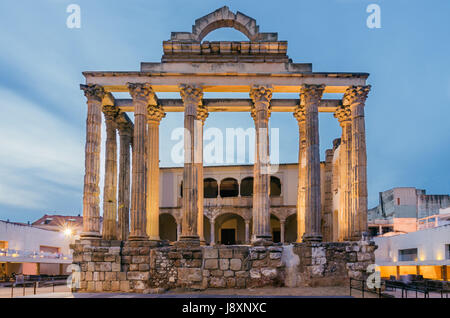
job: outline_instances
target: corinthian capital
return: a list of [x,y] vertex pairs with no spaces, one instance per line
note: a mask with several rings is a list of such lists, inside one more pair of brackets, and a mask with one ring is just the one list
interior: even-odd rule
[[201,103],[203,98],[203,92],[202,88],[194,85],[192,85],[183,84],[179,86],[180,94],[182,98],[184,104],[194,104],[198,107]]
[[355,104],[362,104],[364,105],[366,99],[371,88],[371,85],[366,85],[364,86],[352,86],[348,87],[344,95],[343,100],[344,104],[350,105]]
[[319,102],[322,97],[324,89],[325,89],[325,85],[321,84],[318,85],[314,84],[303,84],[300,89],[300,104],[304,105],[315,104]]
[[134,101],[139,101],[144,102],[148,104],[156,105],[157,103],[157,99],[156,95],[153,90],[152,86],[148,83],[128,83],[129,92],[132,97]]
[[254,103],[261,102],[270,103],[272,96],[273,89],[272,86],[264,86],[254,85],[250,90],[250,96],[253,102]]
[[351,117],[351,110],[349,106],[350,105],[342,105],[338,106],[334,114],[334,117],[338,119],[339,123],[341,123],[342,124],[344,122],[350,121]]
[[160,105],[148,105],[147,108],[147,117],[149,121],[153,121],[160,122],[162,118],[163,118],[167,115],[166,114],[163,109]]
[[201,120],[203,124],[204,123],[206,119],[209,115],[209,113],[207,107],[203,105],[199,105],[197,109],[197,120]]
[[305,106],[301,104],[298,104],[294,110],[293,115],[296,119],[297,119],[298,123],[303,122],[306,120],[306,113]]
[[119,113],[119,111],[118,107],[110,105],[104,105],[102,110],[107,121],[115,121]]
[[99,85],[95,84],[87,84],[89,85],[80,84],[80,89],[83,90],[85,95],[88,100],[94,100],[99,101],[101,102],[106,93],[103,87]]

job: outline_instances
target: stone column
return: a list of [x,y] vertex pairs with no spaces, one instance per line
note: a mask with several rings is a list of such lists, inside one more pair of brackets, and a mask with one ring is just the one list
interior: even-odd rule
[[211,219],[210,226],[210,245],[213,246],[215,245],[215,219]]
[[298,121],[299,135],[299,143],[298,166],[298,176],[297,199],[297,242],[302,242],[303,236],[305,232],[305,198],[306,176],[306,154],[305,150],[306,144],[305,119],[305,105],[299,104],[296,108],[293,114]]
[[250,220],[245,220],[245,242],[246,244],[250,244]]
[[205,244],[204,229],[204,188],[203,165],[203,131],[204,123],[208,115],[208,111],[206,107],[202,105],[197,108],[197,120],[201,121],[201,125],[196,125],[196,128],[198,128],[197,137],[198,135],[198,155],[199,159],[196,163],[196,169],[198,172],[198,223],[197,228],[200,242],[203,246]]
[[318,108],[324,89],[324,85],[308,85],[306,84],[301,87],[300,94],[301,104],[305,105],[305,132],[306,138],[305,153],[306,161],[305,165],[306,175],[305,200],[305,232],[303,236],[303,241],[310,242],[319,242],[322,240],[321,229],[321,200],[320,177],[320,166],[319,135]]
[[351,172],[352,138],[351,133],[352,129],[351,124],[351,111],[349,105],[340,105],[337,109],[334,115],[338,120],[342,128],[342,132],[339,156],[340,183],[340,193],[338,222],[338,237],[339,241],[349,240],[351,235],[351,225],[353,222],[351,211],[352,204],[351,195]]
[[351,139],[352,151],[351,159],[352,165],[352,185],[351,192],[352,208],[351,212],[353,221],[351,230],[352,232],[351,236],[353,240],[360,240],[363,234],[367,232],[367,171],[366,173],[367,164],[365,134],[365,130],[364,109],[365,101],[370,90],[370,85],[365,86],[352,86],[347,89],[344,95],[344,103],[350,106],[351,112],[351,117],[352,141]]
[[134,124],[133,143],[132,166],[131,208],[131,227],[129,240],[147,240],[148,238],[146,231],[146,147],[147,113],[147,105],[156,103],[156,98],[152,88],[149,84],[129,83],[128,85],[130,93],[133,99],[134,109]]
[[87,99],[86,141],[85,148],[85,169],[83,199],[83,231],[80,236],[84,238],[100,238],[100,218],[99,195],[100,161],[101,133],[102,100],[105,94],[103,87],[96,85],[80,85]]
[[270,243],[272,240],[270,225],[270,216],[269,207],[270,209],[269,192],[270,165],[269,148],[268,123],[270,115],[270,101],[272,97],[272,87],[268,86],[253,86],[250,92],[250,96],[253,102],[251,113],[255,123],[255,152],[254,173],[253,196],[253,231],[252,240],[253,244],[257,244],[266,242]]
[[130,122],[121,120],[118,124],[118,127],[120,139],[119,173],[118,202],[118,216],[119,240],[127,240],[129,235],[129,220],[130,198],[130,147],[132,139],[133,126]]
[[325,153],[326,157],[325,162],[324,175],[322,178],[324,182],[324,205],[322,213],[322,218],[323,222],[322,227],[323,241],[328,242],[332,242],[333,230],[333,205],[332,184],[333,174],[332,176],[333,162],[333,156],[334,152],[333,149],[327,149]]
[[199,177],[197,169],[199,161],[202,159],[200,155],[199,146],[201,143],[198,138],[198,133],[202,124],[198,119],[198,108],[201,104],[203,93],[201,88],[190,85],[180,85],[180,92],[184,105],[184,126],[185,130],[184,141],[184,163],[183,186],[183,216],[181,240],[194,245],[200,244],[198,232],[198,194]]
[[104,240],[117,240],[117,149],[116,130],[117,126],[115,122],[119,112],[117,107],[108,105],[104,105],[103,110],[106,126],[105,164],[105,175],[103,197],[103,223],[102,234]]
[[177,239],[178,241],[181,235],[181,222],[180,220],[177,224]]
[[159,127],[161,119],[165,117],[165,114],[162,107],[156,104],[147,105],[147,122],[148,126],[147,137],[147,196],[146,204],[147,212],[147,227],[146,231],[150,240],[155,241],[160,241],[159,230],[159,153]]
[[285,220],[280,220],[280,241],[283,245],[285,242]]

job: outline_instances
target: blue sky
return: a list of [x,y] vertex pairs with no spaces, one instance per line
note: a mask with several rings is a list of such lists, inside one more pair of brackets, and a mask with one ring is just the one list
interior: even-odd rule
[[[80,214],[82,205],[86,103],[78,85],[84,81],[81,72],[87,70],[125,71],[139,69],[140,62],[159,62],[162,54],[162,41],[169,39],[171,31],[190,31],[194,20],[224,5],[228,5],[232,11],[240,11],[256,19],[262,32],[278,32],[279,39],[288,41],[288,54],[295,62],[313,63],[313,71],[366,72],[371,74],[367,82],[373,86],[366,105],[369,207],[377,204],[378,192],[397,186],[409,186],[427,189],[428,193],[443,194],[450,193],[450,174],[448,165],[450,157],[450,44],[448,40],[450,31],[450,2],[445,0],[427,1],[392,0],[388,1],[336,0],[310,1],[214,1],[193,1],[41,0],[3,0],[0,4],[0,106],[2,117],[0,124],[0,218],[15,221],[34,221],[45,213]],[[297,162],[298,126],[291,114],[274,113],[271,118],[271,127],[280,129],[281,162]],[[170,113],[161,123],[161,165],[171,165],[169,151],[174,142],[168,138],[172,129],[182,125],[182,115]],[[208,118],[205,128],[253,127],[249,114],[216,113]],[[324,152],[340,134],[338,123],[330,114],[320,114],[321,157],[324,161]],[[366,6],[373,2],[381,7],[381,29],[366,28]],[[81,6],[81,29],[68,29],[66,8],[71,2]],[[207,36],[209,40],[245,40],[244,36],[234,29],[216,30]]]

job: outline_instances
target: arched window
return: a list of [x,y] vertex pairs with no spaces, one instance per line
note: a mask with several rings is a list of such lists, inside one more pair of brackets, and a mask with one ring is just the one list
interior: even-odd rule
[[270,196],[280,196],[281,194],[281,182],[279,178],[272,176],[270,178]]
[[240,190],[241,196],[252,196],[253,192],[253,177],[247,177],[241,180]]
[[218,184],[216,180],[212,178],[205,178],[204,181],[204,198],[216,198],[218,195]]
[[239,186],[237,180],[233,178],[226,178],[221,181],[220,186],[220,196],[223,197],[234,197],[238,196],[239,192]]

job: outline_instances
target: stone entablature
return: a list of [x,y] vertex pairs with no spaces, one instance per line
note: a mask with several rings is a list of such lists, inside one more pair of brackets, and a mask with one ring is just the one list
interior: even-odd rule
[[214,41],[207,41],[199,43],[176,41],[163,41],[164,54],[162,58],[162,63],[175,62],[242,62],[257,63],[270,62],[285,63],[292,62],[286,54],[287,50],[287,41],[271,42],[248,42],[222,41],[218,42]]

